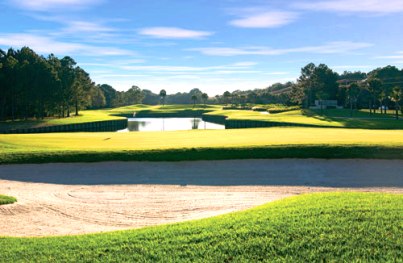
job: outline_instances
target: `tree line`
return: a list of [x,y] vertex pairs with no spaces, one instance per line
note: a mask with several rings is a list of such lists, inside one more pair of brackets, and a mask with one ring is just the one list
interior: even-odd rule
[[400,104],[402,100],[403,88],[403,69],[400,70],[394,66],[381,67],[366,73],[358,71],[354,72],[346,71],[340,74],[334,71],[324,64],[317,65],[310,63],[301,69],[301,73],[296,82],[276,83],[264,89],[258,89],[241,91],[237,90],[233,92],[226,91],[221,95],[217,95],[215,99],[217,103],[231,104],[235,105],[258,104],[273,104],[296,105],[306,108],[315,105],[315,100],[319,101],[330,100],[336,101],[337,105],[352,109],[363,108],[369,108],[371,113],[376,112],[378,108],[385,114],[387,109],[403,110]]
[[33,118],[42,119],[50,116],[69,117],[73,111],[75,115],[79,115],[79,109],[96,108],[129,105],[142,102],[143,94],[139,88],[135,86],[124,92],[118,92],[108,85],[96,85],[91,79],[88,73],[76,64],[73,58],[66,56],[60,59],[52,54],[46,57],[39,55],[28,47],[24,47],[19,50],[15,50],[11,48],[7,51],[0,49],[0,120],[7,120],[24,119]]
[[73,58],[66,56],[60,59],[52,54],[46,57],[38,55],[31,49],[26,46],[19,50],[10,49],[6,51],[0,50],[0,120],[54,117],[69,117],[73,111],[77,116],[80,109],[88,109],[109,108],[142,103],[150,105],[165,104],[194,104],[198,103],[242,105],[255,104],[273,104],[298,105],[307,108],[313,105],[316,100],[336,100],[338,105],[351,108],[369,108],[371,113],[380,108],[385,114],[387,108],[401,109],[400,104],[402,100],[403,71],[393,66],[388,66],[375,69],[367,73],[346,71],[339,75],[323,63],[318,65],[311,63],[301,69],[301,73],[296,82],[276,83],[264,89],[226,91],[222,94],[211,97],[197,88],[192,89],[188,92],[180,92],[168,95],[165,89],[156,94],[149,90],[142,90],[137,86],[132,86],[128,91],[118,91],[108,84],[97,85],[91,79],[88,73],[77,65]]

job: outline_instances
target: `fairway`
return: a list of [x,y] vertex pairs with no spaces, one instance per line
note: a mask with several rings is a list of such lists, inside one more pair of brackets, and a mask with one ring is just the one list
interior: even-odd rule
[[[256,158],[296,157],[309,158],[317,157],[328,158],[388,158],[392,155],[399,159],[403,157],[401,150],[403,146],[403,132],[399,130],[375,130],[308,128],[258,128],[252,129],[179,131],[169,132],[117,133],[64,133],[40,134],[2,135],[0,139],[0,163],[71,161],[145,160],[174,160],[213,159]],[[188,156],[179,153],[190,152]]]
[[88,123],[102,121],[120,120],[134,116],[139,117],[155,117],[159,118],[168,117],[200,117],[205,116],[206,118],[219,117],[219,123],[224,124],[228,121],[255,121],[268,124],[272,126],[296,126],[332,128],[382,129],[403,129],[403,120],[395,120],[392,113],[386,114],[369,114],[367,110],[356,110],[352,117],[349,110],[334,109],[326,110],[322,113],[318,110],[301,109],[288,111],[272,114],[266,114],[269,112],[262,112],[250,110],[232,109],[224,110],[222,105],[198,105],[194,107],[187,105],[154,105],[135,105],[108,109],[92,110],[85,110],[81,111],[79,116],[73,116],[66,118],[46,118],[42,120],[36,120],[0,121],[0,132],[12,129],[37,128],[47,126],[52,126],[74,124]]

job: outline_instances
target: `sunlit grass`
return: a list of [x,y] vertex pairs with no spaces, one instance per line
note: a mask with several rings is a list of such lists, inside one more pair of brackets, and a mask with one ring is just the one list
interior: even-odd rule
[[274,202],[249,210],[207,219],[128,231],[122,231],[91,235],[41,238],[0,238],[0,262],[18,262],[22,261],[39,262],[105,262],[109,261],[120,262],[256,262],[260,261],[277,262],[400,262],[403,257],[403,246],[402,231],[403,195],[364,193],[326,193],[297,196]]
[[0,136],[0,163],[17,162],[72,161],[131,160],[174,160],[256,158],[281,158],[290,157],[309,158],[313,157],[326,158],[403,158],[403,133],[399,130],[374,130],[323,128],[305,128],[286,127],[278,128],[233,129],[227,130],[200,130],[161,132],[146,132],[118,133],[114,132],[96,133],[60,133],[38,134],[9,134]]
[[350,111],[346,109],[342,110],[324,110],[322,114],[319,110],[296,110],[273,114],[262,114],[261,112],[241,110],[219,110],[208,113],[208,115],[223,115],[228,117],[228,120],[250,120],[266,122],[271,122],[274,126],[295,125],[302,125],[322,127],[358,128],[369,129],[403,129],[403,120],[397,120],[393,119],[392,115],[375,114],[371,115],[365,111],[356,111],[352,118],[350,116]]
[[72,116],[69,118],[50,118],[42,120],[17,121],[13,122],[9,121],[5,122],[0,122],[0,129],[16,129],[69,124],[74,124],[90,122],[121,119],[125,117],[131,117],[136,112],[136,116],[145,117],[174,117],[190,117],[201,116],[203,113],[209,115],[227,116],[229,120],[249,120],[267,122],[274,124],[274,126],[296,125],[302,125],[320,127],[337,127],[352,128],[375,129],[403,129],[403,120],[395,120],[391,110],[387,115],[378,113],[372,115],[366,110],[354,111],[353,118],[350,117],[350,111],[347,109],[334,109],[321,111],[319,110],[296,110],[273,114],[263,114],[260,112],[249,110],[223,110],[220,105],[191,105],[153,105],[136,105],[121,107],[112,109],[88,110],[81,111],[79,116]]
[[8,196],[2,195],[0,195],[0,205],[11,204],[17,201],[16,198]]

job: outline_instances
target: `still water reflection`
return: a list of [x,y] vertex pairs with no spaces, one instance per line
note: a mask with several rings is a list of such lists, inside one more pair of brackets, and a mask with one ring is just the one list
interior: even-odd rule
[[128,118],[128,126],[125,130],[120,130],[117,132],[140,131],[169,131],[180,130],[203,129],[225,129],[225,126],[223,125],[213,123],[204,121],[200,118]]

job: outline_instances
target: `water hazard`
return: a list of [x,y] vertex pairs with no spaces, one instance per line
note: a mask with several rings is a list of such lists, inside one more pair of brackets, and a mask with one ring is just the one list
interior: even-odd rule
[[224,125],[204,121],[200,118],[128,118],[128,127],[125,129],[117,131],[120,132],[145,131],[170,131],[181,130],[204,129],[225,129]]

